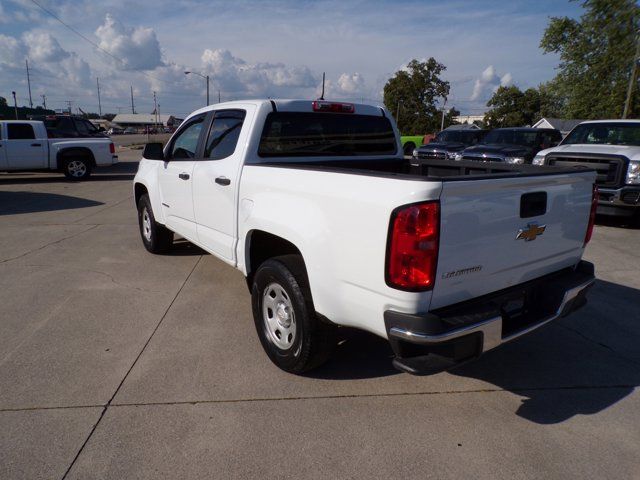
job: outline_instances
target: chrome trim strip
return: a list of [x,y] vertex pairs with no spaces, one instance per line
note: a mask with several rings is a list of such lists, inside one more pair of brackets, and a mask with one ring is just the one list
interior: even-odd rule
[[435,335],[429,335],[418,332],[414,332],[395,327],[389,329],[389,334],[401,339],[414,343],[425,345],[434,345],[460,337],[469,334],[479,332],[483,332],[483,352],[494,348],[505,342],[510,341],[528,333],[560,317],[568,304],[576,298],[582,291],[590,286],[595,282],[593,278],[586,282],[566,291],[562,301],[556,312],[552,315],[530,326],[507,337],[502,338],[502,317],[494,317],[482,322],[471,325],[455,330],[441,334]]

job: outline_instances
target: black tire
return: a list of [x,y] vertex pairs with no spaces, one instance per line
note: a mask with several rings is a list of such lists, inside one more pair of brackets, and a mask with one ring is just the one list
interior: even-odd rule
[[72,157],[64,160],[62,166],[64,175],[69,179],[75,181],[85,180],[91,175],[92,169],[92,162],[87,157]]
[[173,241],[173,232],[168,229],[163,225],[156,222],[148,195],[145,194],[140,197],[138,204],[138,219],[140,232],[143,244],[148,251],[155,254],[163,253],[167,251],[171,248]]
[[[303,260],[299,255],[286,255],[266,260],[258,269],[253,279],[252,288],[252,305],[254,320],[259,339],[270,360],[281,369],[288,372],[298,374],[308,371],[321,365],[329,358],[336,344],[336,326],[318,318],[314,309]],[[284,309],[279,302],[272,312],[272,324],[276,327],[269,327],[269,302],[272,306],[279,298],[283,301]],[[283,297],[274,297],[268,300],[277,288],[272,285],[280,287],[284,292]],[[293,325],[294,329],[282,322],[284,316]],[[282,316],[278,316],[281,309],[285,312]],[[276,334],[280,327],[280,337]]]
[[413,142],[409,142],[405,144],[403,148],[404,155],[406,155],[411,156],[413,153],[413,151],[416,147],[414,143]]

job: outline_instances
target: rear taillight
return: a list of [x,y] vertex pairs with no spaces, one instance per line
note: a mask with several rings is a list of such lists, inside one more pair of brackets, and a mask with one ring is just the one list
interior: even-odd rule
[[318,112],[345,113],[355,113],[355,105],[348,103],[341,103],[322,101],[312,101],[312,107],[313,111]]
[[411,291],[424,291],[432,289],[434,285],[438,255],[440,210],[439,202],[435,201],[405,206],[395,210],[391,217],[386,267],[386,283],[393,288]]
[[115,152],[115,147],[114,143],[110,143],[109,147],[111,155],[112,154],[116,153]]
[[591,239],[594,227],[599,195],[598,188],[594,183],[593,188],[590,215],[584,242],[585,247]]

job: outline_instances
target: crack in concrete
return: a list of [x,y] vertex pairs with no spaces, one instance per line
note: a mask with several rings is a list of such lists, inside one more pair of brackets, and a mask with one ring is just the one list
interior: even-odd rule
[[576,334],[582,338],[607,350],[613,354],[617,357],[621,359],[636,365],[640,366],[640,362],[637,361],[631,358],[629,358],[619,352],[612,347],[608,345],[591,338],[580,331],[558,322],[558,326],[563,328]]
[[203,400],[192,400],[157,402],[131,402],[89,405],[10,408],[0,408],[0,413],[11,412],[68,409],[95,408],[106,408],[158,406],[173,406],[207,404],[229,404],[263,402],[294,401],[363,398],[381,398],[390,397],[413,396],[459,395],[472,394],[495,393],[510,393],[519,394],[529,392],[552,392],[559,391],[592,390],[634,389],[640,386],[635,384],[617,384],[615,385],[570,385],[546,387],[529,387],[459,390],[428,391],[416,392],[403,392],[371,394],[347,394],[271,397]]
[[127,371],[109,400],[104,406],[102,411],[98,419],[90,431],[87,437],[76,454],[69,466],[62,477],[63,480],[67,477],[71,470],[103,418],[124,383],[147,347],[163,322],[173,305],[185,286],[198,265],[202,259],[202,256],[199,256],[193,267],[178,290],[163,314],[140,351]]
[[24,257],[53,245],[57,244],[80,235],[96,228],[99,225],[94,225],[94,226],[73,234],[51,242],[39,247],[35,248],[17,256],[6,259],[0,261],[0,264],[4,264]]

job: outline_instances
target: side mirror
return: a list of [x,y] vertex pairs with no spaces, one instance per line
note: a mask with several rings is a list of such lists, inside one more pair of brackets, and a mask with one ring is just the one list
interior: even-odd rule
[[151,143],[146,143],[143,153],[143,158],[150,160],[165,160],[162,143],[158,142]]

